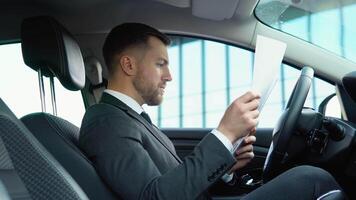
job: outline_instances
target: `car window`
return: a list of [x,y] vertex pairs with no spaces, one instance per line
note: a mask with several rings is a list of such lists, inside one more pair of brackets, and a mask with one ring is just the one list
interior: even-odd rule
[[[168,49],[170,64],[170,68],[173,80],[168,83],[162,105],[158,107],[145,107],[153,120],[159,127],[166,128],[185,128],[192,127],[203,128],[207,127],[212,128],[217,126],[226,108],[234,99],[243,94],[251,88],[253,73],[253,65],[254,53],[244,49],[217,42],[201,39],[172,36],[173,43]],[[301,71],[283,63],[279,71],[277,84],[272,92],[261,113],[259,127],[273,127],[284,109],[298,77]],[[316,109],[323,99],[335,91],[334,86],[327,82],[314,77],[312,87],[307,98],[305,106]]]
[[353,19],[356,17],[356,6],[355,1],[341,1],[337,0],[321,1],[308,1],[294,0],[290,1],[280,0],[260,0],[255,10],[255,16],[264,23],[279,30],[300,38],[306,41],[319,46],[350,60],[356,63],[356,47],[354,37],[356,30]]
[[328,103],[327,103],[325,111],[325,116],[333,117],[338,118],[342,118],[341,106],[340,105],[339,100],[337,96],[333,96],[335,97],[332,97]]
[[[22,58],[21,45],[19,43],[15,44],[0,45],[0,78],[3,82],[0,86],[0,96],[15,114],[19,118],[27,114],[41,111],[41,105],[38,78],[37,73],[25,65]],[[84,105],[80,91],[75,92],[67,90],[61,85],[57,79],[55,79],[55,86],[57,105],[57,112],[59,116],[73,123],[79,127],[85,111]],[[47,104],[46,108],[48,112],[52,112],[49,83],[49,78],[44,78],[45,86],[45,92]]]

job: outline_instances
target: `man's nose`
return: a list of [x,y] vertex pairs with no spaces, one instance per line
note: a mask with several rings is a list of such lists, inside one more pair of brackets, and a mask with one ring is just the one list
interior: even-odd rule
[[165,81],[172,81],[172,77],[170,71],[168,67],[166,67],[166,69],[163,75],[164,75],[163,78]]

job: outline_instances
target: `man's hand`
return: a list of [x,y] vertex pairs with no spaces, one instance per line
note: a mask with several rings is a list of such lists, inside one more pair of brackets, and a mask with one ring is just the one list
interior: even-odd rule
[[230,174],[235,171],[240,169],[247,165],[254,157],[253,148],[253,144],[256,140],[256,137],[252,134],[244,138],[243,143],[236,151],[234,154],[236,161],[235,165],[229,170],[228,174]]
[[258,107],[259,105],[259,101],[260,95],[256,93],[252,92],[248,92],[243,95],[235,100],[227,109],[224,114],[223,118],[221,120],[217,129],[221,132],[233,143],[238,139],[245,136],[251,132],[255,130],[258,120],[257,119],[259,115]]

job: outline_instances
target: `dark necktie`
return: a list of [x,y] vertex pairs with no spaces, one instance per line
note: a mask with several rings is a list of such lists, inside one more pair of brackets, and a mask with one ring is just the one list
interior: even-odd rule
[[170,153],[176,158],[178,162],[182,162],[181,161],[178,156],[174,153],[174,150],[171,150],[171,149],[167,143],[163,138],[161,134],[163,134],[156,126],[152,124],[152,122],[149,116],[146,112],[142,112],[140,115],[150,124],[152,125],[153,129],[155,129],[157,133],[154,134],[156,138]]
[[149,116],[146,112],[142,112],[140,115],[148,122],[150,123],[148,124],[152,124],[152,122]]

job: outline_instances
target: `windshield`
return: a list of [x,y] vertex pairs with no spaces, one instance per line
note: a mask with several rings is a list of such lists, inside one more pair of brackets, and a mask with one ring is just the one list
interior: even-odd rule
[[354,21],[356,18],[356,0],[261,0],[255,10],[256,17],[264,23],[272,27],[324,48],[352,61],[356,62],[356,25]]

